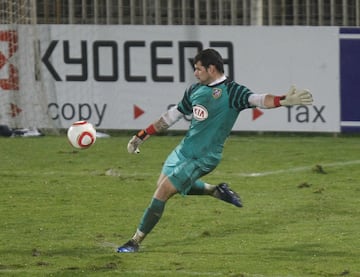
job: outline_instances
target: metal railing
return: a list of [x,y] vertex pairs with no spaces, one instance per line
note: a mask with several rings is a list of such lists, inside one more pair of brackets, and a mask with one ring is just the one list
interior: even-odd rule
[[319,26],[360,26],[360,0],[0,0],[0,23],[18,22],[44,24],[112,24],[153,25],[296,25]]

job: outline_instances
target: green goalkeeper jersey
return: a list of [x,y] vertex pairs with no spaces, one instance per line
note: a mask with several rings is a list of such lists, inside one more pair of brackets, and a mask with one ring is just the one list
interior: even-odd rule
[[253,93],[247,87],[227,79],[215,85],[203,85],[199,83],[191,85],[185,92],[183,98],[178,105],[178,110],[184,114],[188,115],[193,114],[191,123],[186,135],[177,149],[186,157],[201,158],[206,157],[216,163],[221,159],[224,144],[232,129],[240,112],[244,109],[250,108],[251,106],[248,101],[249,96]]

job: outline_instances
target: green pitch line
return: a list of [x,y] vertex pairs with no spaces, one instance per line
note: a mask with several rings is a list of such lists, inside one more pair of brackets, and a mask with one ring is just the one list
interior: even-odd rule
[[[282,174],[287,173],[292,173],[297,172],[306,171],[314,169],[314,166],[303,166],[301,167],[297,167],[272,171],[257,172],[251,173],[238,173],[237,175],[244,177],[260,177],[270,175]],[[338,162],[322,164],[321,167],[342,167],[351,165],[360,164],[360,160],[352,160],[354,161]]]

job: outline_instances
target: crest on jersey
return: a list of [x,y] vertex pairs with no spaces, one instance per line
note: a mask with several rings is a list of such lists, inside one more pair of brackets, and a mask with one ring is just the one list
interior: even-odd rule
[[203,106],[199,105],[197,105],[193,107],[193,115],[194,119],[199,120],[197,121],[202,121],[208,118],[208,113],[207,109]]
[[219,88],[213,88],[213,93],[212,91],[213,98],[217,99],[218,98],[221,96],[222,92],[223,91]]

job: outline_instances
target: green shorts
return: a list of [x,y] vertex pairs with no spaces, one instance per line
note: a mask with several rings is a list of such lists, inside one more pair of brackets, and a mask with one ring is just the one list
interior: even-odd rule
[[195,181],[201,177],[209,173],[214,169],[215,169],[219,162],[219,160],[217,159],[207,157],[201,158],[187,157],[182,154],[179,148],[176,148],[168,157],[165,162],[162,169],[162,173],[168,177],[171,182],[175,187],[180,194],[186,195],[191,188]]

